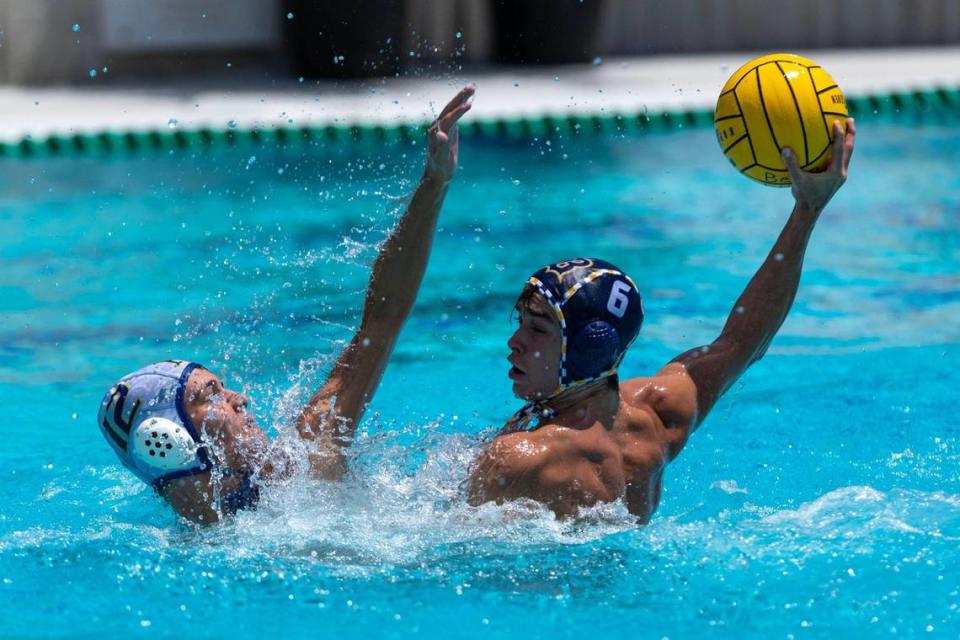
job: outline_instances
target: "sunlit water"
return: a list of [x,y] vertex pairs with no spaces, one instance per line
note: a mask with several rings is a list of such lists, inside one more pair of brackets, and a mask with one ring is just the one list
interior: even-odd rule
[[960,326],[960,127],[864,120],[849,182],[822,218],[812,240],[799,297],[771,350],[727,395],[666,474],[663,503],[649,527],[635,528],[622,505],[609,505],[562,523],[534,504],[468,508],[458,489],[485,433],[517,409],[505,374],[511,305],[527,274],[546,263],[583,254],[611,260],[632,274],[644,291],[647,323],[621,371],[627,376],[650,373],[683,349],[713,340],[733,302],[768,250],[791,208],[790,192],[756,186],[727,166],[709,130],[629,137],[583,137],[516,143],[463,139],[462,168],[445,207],[423,288],[354,448],[350,478],[337,486],[299,477],[266,491],[260,509],[204,531],[186,525],[117,463],[94,423],[102,393],[120,375],[149,361],[175,356],[202,361],[252,396],[259,420],[280,438],[290,437],[290,415],[316,386],[356,322],[370,263],[422,167],[422,144],[249,148],[124,157],[0,161],[0,400],[5,412],[0,457],[0,636],[222,636],[256,632],[313,637],[516,637],[822,637],[826,635],[955,637],[960,629],[960,444],[956,412]]

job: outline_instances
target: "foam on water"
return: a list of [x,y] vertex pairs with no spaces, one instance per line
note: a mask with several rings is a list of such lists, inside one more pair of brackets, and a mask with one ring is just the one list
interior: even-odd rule
[[279,150],[226,150],[217,155],[7,162],[0,223],[6,267],[0,274],[0,398],[6,411],[0,467],[0,627],[44,635],[152,635],[263,633],[336,637],[483,636],[577,637],[586,630],[611,637],[780,637],[833,634],[950,637],[960,626],[957,540],[960,535],[960,427],[955,418],[959,257],[957,237],[959,131],[954,125],[898,126],[863,123],[854,174],[815,232],[798,301],[768,355],[731,390],[667,472],[661,509],[649,525],[638,529],[620,502],[584,511],[578,520],[560,521],[536,502],[469,507],[460,488],[485,437],[518,407],[504,375],[510,308],[523,278],[538,266],[575,254],[606,256],[633,274],[646,294],[647,324],[623,367],[624,376],[649,374],[681,350],[710,340],[784,221],[786,195],[742,183],[723,161],[709,132],[630,138],[556,139],[551,146],[470,142],[443,215],[421,296],[350,452],[350,474],[341,484],[313,481],[303,468],[264,490],[260,507],[215,528],[187,526],[111,458],[93,423],[103,390],[118,376],[147,361],[168,357],[196,357],[252,398],[257,420],[296,461],[307,456],[291,425],[357,325],[370,262],[399,211],[414,148]]

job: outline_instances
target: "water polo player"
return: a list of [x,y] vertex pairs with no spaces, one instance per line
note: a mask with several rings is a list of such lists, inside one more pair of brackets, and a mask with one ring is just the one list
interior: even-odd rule
[[579,259],[557,263],[537,271],[528,281],[516,305],[520,325],[508,343],[514,394],[528,402],[480,454],[467,484],[471,504],[528,498],[545,503],[559,516],[571,515],[581,507],[621,499],[640,522],[647,522],[659,504],[664,467],[679,454],[691,433],[700,425],[716,402],[747,368],[762,357],[790,309],[798,287],[806,245],[821,212],[845,180],[855,138],[855,123],[848,119],[845,134],[839,122],[835,124],[831,163],[824,173],[803,172],[792,153],[784,152],[796,206],[766,259],[735,304],[717,340],[682,353],[653,376],[618,382],[617,367],[639,331],[644,316],[639,292],[633,281],[613,265],[599,260]]
[[[215,522],[223,515],[256,504],[260,484],[283,473],[283,462],[270,450],[264,431],[253,422],[244,395],[226,389],[216,375],[194,362],[166,361],[152,364],[122,378],[105,395],[97,420],[105,438],[127,468],[162,495],[182,517],[201,523]],[[315,477],[338,479],[346,469],[342,447],[349,445],[356,426],[379,383],[399,333],[413,305],[427,262],[438,215],[458,162],[458,120],[470,109],[474,88],[466,87],[446,105],[428,132],[428,149],[425,171],[405,213],[382,248],[374,264],[366,296],[360,327],[333,367],[324,386],[311,399],[297,420],[300,437],[315,442],[309,463]]]

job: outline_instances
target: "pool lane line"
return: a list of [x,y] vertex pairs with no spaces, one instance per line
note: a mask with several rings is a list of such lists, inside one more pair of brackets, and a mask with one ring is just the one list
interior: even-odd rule
[[[0,158],[26,158],[76,154],[95,155],[185,150],[227,146],[273,145],[292,146],[322,142],[407,142],[419,139],[429,122],[392,125],[360,124],[348,125],[256,127],[250,128],[200,128],[111,131],[50,136],[44,139],[33,139],[30,135],[16,142],[0,142]],[[505,117],[467,121],[460,125],[462,134],[494,139],[524,140],[550,138],[563,135],[645,132],[664,132],[713,126],[713,108],[700,108],[652,112],[561,115],[552,114],[530,117]],[[960,115],[960,88],[937,87],[927,90],[905,91],[847,97],[849,115],[860,118],[881,117],[912,117],[922,120],[927,116]]]

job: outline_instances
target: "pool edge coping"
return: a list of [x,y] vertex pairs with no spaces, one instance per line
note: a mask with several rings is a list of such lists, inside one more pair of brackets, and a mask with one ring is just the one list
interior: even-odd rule
[[[430,122],[425,120],[392,124],[352,123],[299,126],[270,125],[239,128],[188,128],[108,129],[70,134],[54,134],[37,140],[28,134],[18,140],[0,142],[0,158],[23,158],[78,154],[130,153],[251,144],[301,144],[315,141],[388,142],[413,140]],[[663,132],[705,127],[713,124],[713,108],[669,108],[652,113],[646,110],[623,113],[603,113],[543,114],[479,119],[460,124],[461,133],[491,138],[530,139],[553,136],[564,131],[597,133],[658,131]],[[933,88],[847,96],[847,107],[850,117],[890,115],[955,109],[960,114],[960,87],[937,86]]]

